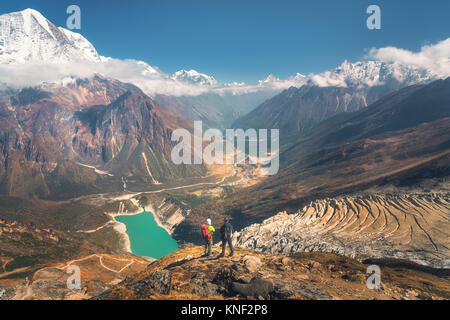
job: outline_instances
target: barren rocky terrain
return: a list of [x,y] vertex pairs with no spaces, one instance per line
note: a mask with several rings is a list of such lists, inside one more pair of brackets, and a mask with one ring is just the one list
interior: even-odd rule
[[204,249],[200,246],[190,246],[177,251],[152,263],[143,271],[127,279],[95,298],[111,300],[123,299],[316,299],[448,299],[450,296],[448,272],[431,268],[423,268],[413,263],[408,263],[396,260],[386,261],[374,261],[381,267],[381,286],[379,290],[369,289],[366,284],[368,276],[367,265],[350,258],[331,253],[298,253],[290,256],[274,254],[266,254],[241,249],[237,249],[233,257],[219,258],[220,249],[215,246],[212,258],[201,257]]
[[[101,254],[92,254],[82,258],[69,261],[37,270],[33,275],[23,280],[18,281],[9,286],[5,286],[5,292],[0,299],[25,300],[72,300],[87,299],[100,294],[123,280],[128,276],[141,272],[146,268],[149,262],[142,258],[134,256]],[[69,269],[69,266],[76,266],[80,268],[80,289],[72,289],[68,288],[67,283],[72,281],[69,277],[73,274],[73,270]],[[0,287],[7,282],[0,282]]]
[[247,249],[253,249],[264,252],[291,254],[295,252],[311,251],[334,252],[354,258],[383,257],[402,258],[437,267],[443,267],[450,258],[449,240],[450,236],[450,193],[440,193],[378,194],[371,194],[330,198],[313,201],[294,214],[280,213],[258,224],[254,224],[235,234],[237,245]]

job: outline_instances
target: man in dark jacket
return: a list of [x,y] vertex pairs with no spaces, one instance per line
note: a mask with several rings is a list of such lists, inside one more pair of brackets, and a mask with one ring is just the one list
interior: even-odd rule
[[231,250],[229,257],[233,256],[234,251],[233,249],[232,238],[233,228],[229,221],[229,219],[226,219],[225,222],[220,229],[222,242],[222,252],[220,256],[223,257],[225,256],[226,246],[227,242]]

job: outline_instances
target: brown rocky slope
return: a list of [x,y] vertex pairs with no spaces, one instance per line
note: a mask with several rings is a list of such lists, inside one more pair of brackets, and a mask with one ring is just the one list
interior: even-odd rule
[[170,159],[170,153],[175,143],[171,139],[172,131],[177,128],[190,128],[191,124],[162,108],[135,86],[110,79],[103,78],[97,75],[89,79],[78,79],[73,83],[65,86],[57,85],[47,85],[19,90],[0,91],[0,190],[0,194],[6,194],[11,196],[67,199],[86,194],[120,191],[133,186],[142,187],[189,177],[200,177],[206,172],[203,166],[174,165]]
[[[145,259],[131,255],[95,254],[91,254],[81,258],[72,260],[42,268],[38,270],[31,275],[24,279],[8,279],[0,280],[0,292],[3,291],[0,300],[74,300],[87,299],[100,294],[111,287],[129,277],[144,270],[149,263]],[[76,266],[80,268],[80,279],[81,281],[79,289],[69,289],[67,283],[73,284],[73,279],[68,279],[74,274],[74,270],[69,268],[71,266]]]
[[95,298],[104,300],[127,299],[450,299],[450,282],[448,270],[420,266],[416,264],[399,260],[372,260],[369,264],[378,264],[381,269],[381,289],[368,289],[366,282],[369,275],[366,273],[368,265],[340,255],[328,253],[299,253],[289,256],[260,253],[237,248],[234,257],[218,258],[219,248],[215,246],[212,258],[202,257],[203,248],[199,246],[190,246],[177,251],[150,264],[144,271],[126,279],[113,288]]

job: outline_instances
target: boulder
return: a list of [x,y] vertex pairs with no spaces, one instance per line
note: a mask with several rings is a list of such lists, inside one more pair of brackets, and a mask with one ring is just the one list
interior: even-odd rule
[[334,298],[319,288],[315,286],[311,285],[307,285],[303,283],[296,281],[292,281],[280,280],[274,282],[274,288],[272,293],[272,297],[276,299],[280,299],[284,300],[289,299],[295,299],[302,298],[310,300],[326,300]]
[[257,298],[259,297],[268,298],[274,287],[273,283],[270,279],[254,278],[248,284],[236,282],[232,282],[232,291],[235,293],[247,298],[248,297],[252,297]]
[[150,293],[150,289],[160,294],[169,294],[170,292],[172,276],[170,271],[166,270],[159,270],[161,271],[156,271],[149,276],[139,281],[127,285],[127,288],[131,289],[135,291],[137,296],[141,298],[146,298]]
[[212,283],[216,284],[224,290],[222,291],[228,292],[230,288],[231,285],[233,272],[231,268],[227,267],[222,267],[216,274],[212,281]]
[[248,271],[252,273],[257,272],[260,268],[262,264],[261,259],[257,257],[248,255],[242,258],[243,263],[245,267]]
[[219,290],[219,286],[213,283],[203,280],[198,280],[195,284],[192,292],[201,296],[205,296],[206,297],[220,294]]

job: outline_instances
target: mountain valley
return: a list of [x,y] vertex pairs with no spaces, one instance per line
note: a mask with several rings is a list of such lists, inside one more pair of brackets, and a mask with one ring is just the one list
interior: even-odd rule
[[[450,216],[450,77],[413,65],[367,59],[355,63],[345,61],[334,70],[306,76],[300,74],[283,81],[272,75],[252,86],[244,83],[219,83],[214,77],[190,69],[167,74],[143,61],[117,59],[100,55],[92,44],[80,34],[56,26],[33,8],[0,15],[0,79],[0,300],[145,299],[420,299],[449,300]],[[176,129],[186,129],[194,138],[194,121],[202,121],[205,129],[280,129],[280,150],[271,150],[270,156],[279,157],[280,171],[268,177],[262,174],[262,163],[250,163],[250,154],[245,154],[245,163],[213,164],[175,164],[171,154],[178,142],[171,136]],[[159,259],[133,253],[129,226],[116,217],[146,213],[179,249]],[[235,228],[232,236],[236,251],[234,257],[220,258],[220,229],[227,217]],[[200,227],[209,217],[216,230],[212,257],[204,257]],[[382,288],[375,290],[367,288],[368,266],[377,265],[382,269]],[[69,290],[70,265],[81,267],[81,288]],[[122,73],[129,81],[111,76]]]

